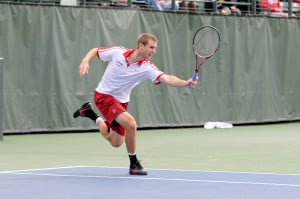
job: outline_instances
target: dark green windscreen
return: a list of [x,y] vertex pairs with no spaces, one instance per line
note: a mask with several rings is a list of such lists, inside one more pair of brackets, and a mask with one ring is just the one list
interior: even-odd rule
[[39,6],[0,4],[0,56],[5,59],[4,76],[4,99],[3,122],[4,132],[48,131],[96,129],[96,125],[89,120],[82,118],[76,120],[72,119],[72,112],[88,100],[93,100],[93,91],[100,79],[105,68],[105,64],[96,59],[92,61],[88,75],[80,79],[77,70],[82,58],[90,48],[102,46],[121,45],[131,48],[136,48],[136,37],[143,32],[154,33],[159,40],[157,53],[152,60],[161,70],[168,74],[173,74],[185,79],[190,78],[193,72],[195,61],[192,49],[192,38],[196,30],[203,25],[212,25],[219,29],[222,39],[220,48],[216,55],[206,62],[201,69],[199,76],[199,86],[195,89],[184,89],[168,87],[164,85],[154,85],[150,82],[144,82],[133,91],[128,111],[136,118],[139,127],[191,126],[200,125],[208,121],[222,121],[236,123],[247,123],[300,120],[300,81],[299,74],[300,30],[299,19],[284,19],[261,17],[243,17],[192,15],[134,10],[124,10],[71,7]]

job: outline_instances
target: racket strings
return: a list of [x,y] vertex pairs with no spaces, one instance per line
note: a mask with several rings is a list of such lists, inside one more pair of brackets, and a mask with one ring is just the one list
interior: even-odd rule
[[194,38],[193,45],[194,49],[199,56],[204,57],[208,57],[212,55],[218,49],[219,43],[220,38],[218,32],[214,29],[210,27],[206,27],[204,28],[199,30],[195,36]]

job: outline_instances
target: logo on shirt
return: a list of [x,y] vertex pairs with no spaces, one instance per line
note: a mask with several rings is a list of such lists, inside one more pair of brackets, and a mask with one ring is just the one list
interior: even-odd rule
[[124,64],[120,61],[116,61],[116,65],[119,67],[120,67]]

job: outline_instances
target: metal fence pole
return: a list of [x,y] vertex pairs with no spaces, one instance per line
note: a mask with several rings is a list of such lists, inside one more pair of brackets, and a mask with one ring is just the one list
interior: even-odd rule
[[0,58],[0,140],[3,140],[3,81],[4,83],[3,78],[3,72],[4,64],[4,60],[1,56]]
[[256,5],[256,0],[252,0],[252,5],[253,9],[252,7],[253,10],[253,14],[256,15],[256,9],[257,3]]
[[218,4],[217,0],[215,0],[212,2],[213,8],[213,12],[216,13],[217,13],[218,9],[217,11],[218,7],[217,9],[217,2]]
[[292,14],[292,0],[288,0],[288,15],[291,16]]
[[129,7],[132,7],[132,0],[128,0],[127,3]]
[[177,10],[176,9],[176,1],[174,0],[170,1],[172,2],[171,6],[173,11]]

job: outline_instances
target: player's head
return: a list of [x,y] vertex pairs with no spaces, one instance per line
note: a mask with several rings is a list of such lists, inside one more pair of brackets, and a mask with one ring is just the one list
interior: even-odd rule
[[140,53],[144,55],[144,57],[149,59],[156,53],[157,45],[158,40],[157,39],[154,35],[148,33],[144,33],[140,35],[137,40],[137,48],[140,52]]
[[149,33],[143,33],[139,35],[137,42],[137,46],[138,48],[140,44],[143,44],[144,46],[148,44],[147,43],[151,40],[157,43],[158,40],[157,39],[155,36]]

